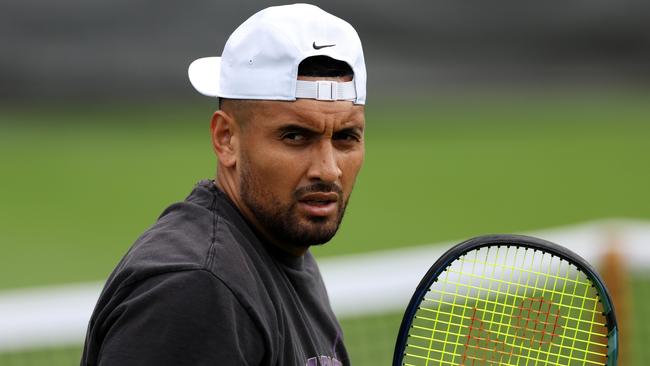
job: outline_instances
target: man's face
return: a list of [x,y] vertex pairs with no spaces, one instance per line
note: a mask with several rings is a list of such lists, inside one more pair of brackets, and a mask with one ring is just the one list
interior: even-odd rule
[[365,123],[364,108],[345,101],[329,102],[303,99],[292,102],[268,101],[253,102],[250,120],[242,127],[239,159],[237,165],[240,198],[255,226],[269,239],[290,252],[299,253],[310,245],[325,243],[334,236],[341,221],[356,178],[364,160],[364,129]]

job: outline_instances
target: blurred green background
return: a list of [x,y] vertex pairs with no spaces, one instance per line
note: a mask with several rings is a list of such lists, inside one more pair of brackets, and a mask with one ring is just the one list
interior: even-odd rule
[[[313,2],[354,25],[363,41],[368,70],[366,158],[340,232],[332,242],[312,250],[320,258],[458,240],[485,233],[526,232],[605,218],[650,219],[650,72],[650,4],[645,0],[608,0],[589,2],[499,0],[488,3],[476,0],[390,2],[386,0],[334,1]],[[0,20],[0,76],[0,298],[11,291],[53,285],[104,281],[126,250],[170,203],[184,199],[197,181],[214,176],[216,162],[209,143],[209,120],[217,102],[196,95],[186,78],[186,67],[195,58],[219,54],[230,32],[255,11],[281,1],[237,1],[142,2],[20,0],[3,4]],[[390,364],[401,313],[388,313],[340,319],[354,366]],[[649,364],[650,352],[643,343],[650,335],[650,268],[630,275],[631,300],[628,309],[634,317],[625,339],[628,354],[624,366]],[[57,365],[79,364],[80,344],[63,347],[0,351],[0,366]]]
[[[429,103],[387,101],[367,106],[367,155],[340,232],[332,242],[314,251],[319,256],[338,255],[453,240],[491,232],[521,232],[608,217],[650,218],[648,194],[650,171],[645,166],[650,155],[650,101],[644,94],[608,97],[563,96],[478,100],[432,97]],[[17,108],[4,108],[1,119],[0,154],[4,157],[1,200],[0,240],[4,245],[0,288],[17,287],[104,279],[141,232],[151,225],[168,204],[184,199],[198,180],[214,176],[216,162],[209,141],[209,120],[214,105],[208,103],[194,105],[102,106]]]
[[[617,95],[542,95],[485,97],[466,95],[462,97],[433,96],[427,101],[380,101],[367,107],[367,157],[343,225],[334,241],[314,250],[318,258],[459,239],[486,233],[521,232],[608,217],[650,218],[648,195],[650,172],[645,166],[650,152],[650,102],[645,94]],[[208,129],[212,103],[197,104],[106,105],[6,107],[2,110],[0,153],[4,158],[1,200],[0,240],[3,244],[3,264],[0,268],[0,289],[86,281],[102,281],[141,232],[148,227],[169,203],[184,199],[196,181],[213,176],[215,161],[209,142]],[[341,319],[354,364],[389,363],[401,314]],[[76,347],[0,354],[0,364],[76,364],[80,350]],[[643,305],[650,296],[650,281],[635,276],[634,302],[646,320],[650,315]],[[647,322],[636,328],[636,340],[648,337]],[[634,360],[645,360],[645,348],[635,347]]]

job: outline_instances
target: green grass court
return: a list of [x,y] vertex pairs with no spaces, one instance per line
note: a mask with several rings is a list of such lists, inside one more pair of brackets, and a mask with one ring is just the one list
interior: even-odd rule
[[[313,251],[321,257],[415,245],[499,232],[520,232],[600,218],[619,217],[650,219],[650,171],[647,167],[650,154],[650,98],[642,94],[605,97],[496,98],[487,103],[449,98],[433,98],[433,102],[405,104],[387,100],[367,106],[366,159],[341,230],[334,241]],[[169,203],[183,199],[197,180],[213,176],[215,161],[209,143],[208,126],[213,104],[180,105],[159,104],[143,106],[79,106],[0,107],[0,155],[2,159],[0,238],[3,252],[0,270],[0,289],[105,279],[124,252]],[[342,319],[355,365],[388,364],[401,314],[358,319]],[[77,364],[79,349],[70,350],[33,352],[29,361],[21,354],[0,355],[0,365]],[[634,302],[641,308],[650,297],[650,290],[635,292]],[[644,313],[640,336],[635,339],[647,339],[650,314]],[[634,359],[643,364],[644,351],[639,343]],[[636,279],[637,288],[650,288],[648,280]]]

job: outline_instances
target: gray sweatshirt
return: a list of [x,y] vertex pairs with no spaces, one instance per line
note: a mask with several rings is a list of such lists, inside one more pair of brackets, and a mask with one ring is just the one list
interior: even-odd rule
[[207,180],[199,183],[185,201],[171,205],[162,214],[156,223],[139,238],[123,258],[108,279],[95,308],[89,323],[81,365],[218,365],[337,366],[350,364],[338,323],[331,309],[325,288],[314,258],[309,252],[301,257],[292,257],[262,241],[227,196]]

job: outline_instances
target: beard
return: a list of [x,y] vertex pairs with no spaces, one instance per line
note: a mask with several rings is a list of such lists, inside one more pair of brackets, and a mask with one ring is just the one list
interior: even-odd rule
[[[336,234],[344,215],[348,200],[344,201],[342,190],[338,185],[324,182],[316,182],[305,187],[300,188],[293,192],[290,202],[283,202],[265,188],[265,184],[250,173],[246,166],[242,166],[240,185],[240,194],[244,203],[250,210],[264,230],[274,240],[285,243],[295,247],[305,247],[327,243]],[[314,192],[334,192],[338,194],[337,211],[335,217],[308,217],[300,215],[298,208],[299,200],[303,195]]]

